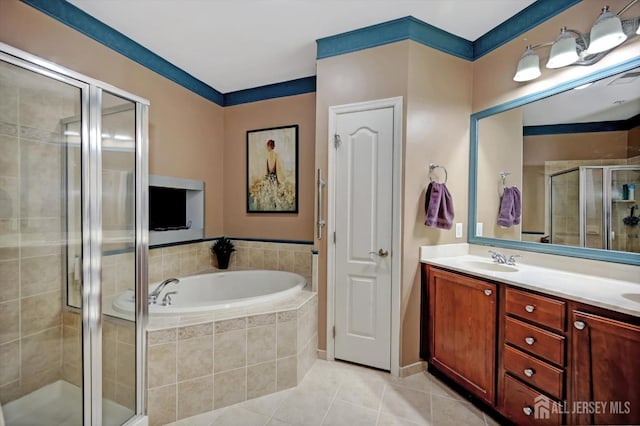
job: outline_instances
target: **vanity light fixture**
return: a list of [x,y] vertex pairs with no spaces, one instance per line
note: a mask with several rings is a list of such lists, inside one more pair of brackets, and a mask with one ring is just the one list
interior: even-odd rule
[[571,65],[581,65],[586,66],[594,64],[600,60],[612,50],[630,39],[640,35],[640,16],[623,20],[619,17],[640,0],[632,0],[616,14],[609,11],[609,6],[605,6],[593,25],[589,34],[576,30],[562,27],[556,39],[552,42],[528,45],[518,63],[516,73],[513,80],[519,82],[529,81],[539,77],[541,73],[539,63],[540,57],[534,50],[544,47],[551,46],[549,57],[545,68],[552,69],[560,68]]

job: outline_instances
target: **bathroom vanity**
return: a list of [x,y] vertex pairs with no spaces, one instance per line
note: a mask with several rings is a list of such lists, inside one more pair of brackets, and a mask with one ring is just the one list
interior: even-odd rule
[[465,255],[422,260],[421,355],[429,364],[429,370],[449,379],[478,401],[516,424],[640,424],[640,283],[616,280],[526,265],[512,266],[494,263],[489,259],[477,256]]

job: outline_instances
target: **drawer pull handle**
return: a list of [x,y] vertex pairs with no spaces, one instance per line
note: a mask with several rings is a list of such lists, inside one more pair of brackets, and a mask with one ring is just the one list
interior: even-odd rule
[[535,373],[535,370],[531,369],[532,368],[528,368],[524,370],[524,374],[528,377],[532,377]]
[[586,326],[586,324],[582,321],[575,321],[574,323],[574,327],[579,330],[583,330]]
[[535,342],[535,338],[531,337],[527,337],[523,340],[525,340],[525,344],[526,343],[529,345],[533,345]]
[[487,290],[484,290],[484,294],[488,296],[492,295],[493,291],[489,289],[485,289]]
[[524,415],[531,416],[533,413],[534,412],[532,408],[528,406],[527,406],[523,408]]
[[530,313],[534,312],[535,308],[535,306],[531,305],[526,305],[525,308],[526,312]]

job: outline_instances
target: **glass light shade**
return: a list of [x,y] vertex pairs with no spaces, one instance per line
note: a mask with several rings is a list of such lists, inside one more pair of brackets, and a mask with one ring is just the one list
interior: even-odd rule
[[529,47],[522,56],[519,60],[515,76],[514,76],[513,80],[517,82],[521,82],[533,80],[541,75],[539,63],[539,56]]
[[590,42],[587,51],[588,54],[595,54],[609,50],[619,45],[625,41],[627,37],[623,32],[621,20],[618,16],[608,10],[608,5],[602,11],[601,15],[597,19],[593,25],[590,34]]
[[558,68],[566,66],[576,62],[579,58],[577,51],[576,39],[570,34],[566,32],[566,28],[562,28],[560,35],[556,39],[551,48],[550,55],[546,67],[549,68]]

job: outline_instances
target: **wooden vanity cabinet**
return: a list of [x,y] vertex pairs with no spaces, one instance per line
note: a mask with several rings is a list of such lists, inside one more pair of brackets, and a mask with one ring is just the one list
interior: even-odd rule
[[584,304],[481,279],[427,265],[422,265],[421,326],[421,356],[429,362],[429,367],[449,378],[514,424],[640,424],[640,318]]
[[[577,308],[571,311],[571,375],[572,397],[569,405],[572,424],[640,424],[640,324],[625,322]],[[592,401],[600,404],[588,408],[581,404]]]
[[428,321],[429,349],[429,361],[443,373],[482,400],[492,405],[495,403],[495,391],[497,288],[495,284],[430,267],[428,271],[428,291],[429,317]]

